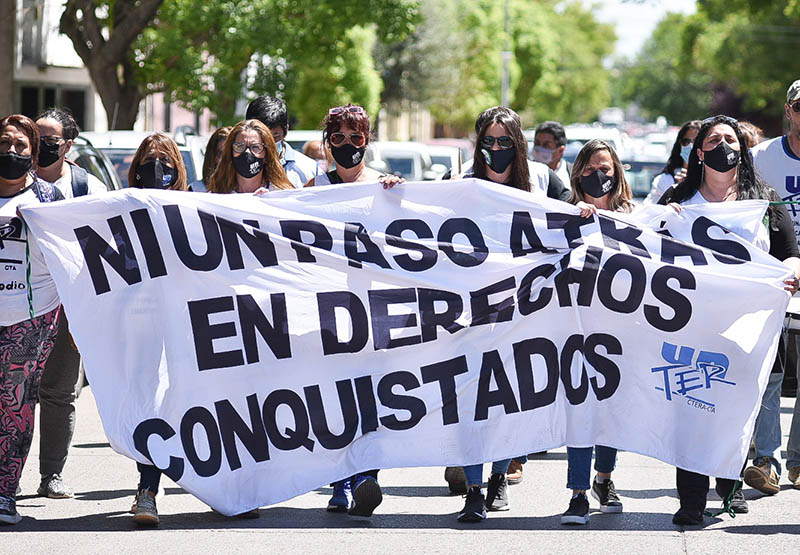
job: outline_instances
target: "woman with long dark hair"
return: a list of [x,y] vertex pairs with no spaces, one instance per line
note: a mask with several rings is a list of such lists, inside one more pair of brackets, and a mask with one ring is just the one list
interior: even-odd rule
[[231,126],[217,128],[212,134],[207,142],[205,151],[201,178],[189,184],[190,190],[196,192],[207,192],[209,182],[219,163],[222,157],[225,142],[232,130]]
[[644,204],[652,204],[657,202],[667,189],[681,182],[685,178],[690,152],[700,126],[700,121],[692,120],[683,124],[679,131],[670,153],[667,163],[658,175],[653,179],[651,190],[644,200]]
[[[669,189],[659,201],[660,204],[669,204],[678,211],[685,205],[755,199],[781,201],[776,192],[759,178],[754,168],[753,160],[737,120],[720,115],[704,120],[695,139],[689,159],[686,178],[678,185]],[[769,235],[769,253],[792,269],[796,277],[786,280],[785,289],[793,294],[798,290],[798,277],[800,273],[800,257],[791,219],[784,205],[771,205],[766,212]],[[709,485],[709,477],[678,468],[676,477],[680,508],[673,517],[673,523],[681,525],[702,524]],[[747,512],[748,508],[741,490],[741,482],[717,477],[715,490],[734,512]],[[784,338],[781,334],[777,356],[771,372],[782,372],[785,349]]]

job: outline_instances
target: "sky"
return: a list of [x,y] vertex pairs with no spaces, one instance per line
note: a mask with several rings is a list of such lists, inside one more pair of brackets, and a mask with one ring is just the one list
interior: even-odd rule
[[589,4],[593,3],[598,7],[596,11],[597,17],[601,22],[614,23],[617,35],[617,41],[615,55],[633,58],[650,35],[657,24],[667,12],[675,12],[687,14],[696,12],[696,0],[644,0],[640,2],[624,2],[620,0],[586,0]]

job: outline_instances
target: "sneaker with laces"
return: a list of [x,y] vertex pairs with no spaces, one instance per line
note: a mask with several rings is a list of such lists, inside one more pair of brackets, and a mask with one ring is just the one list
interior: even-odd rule
[[347,512],[350,507],[351,492],[350,489],[350,480],[346,479],[333,483],[333,493],[328,503],[327,510],[329,512]]
[[778,483],[778,477],[769,459],[763,458],[759,464],[755,464],[746,468],[743,475],[745,483],[751,487],[768,495],[774,495],[780,491],[780,487]]
[[622,504],[616,492],[614,483],[610,478],[602,482],[598,482],[596,476],[592,485],[591,492],[592,496],[600,503],[600,510],[604,513],[620,513],[624,510]]
[[445,479],[448,484],[449,489],[452,494],[465,495],[467,492],[466,478],[463,467],[446,467],[445,472]]
[[[749,509],[740,484],[739,484],[730,500],[730,508],[737,514],[745,514],[749,512]],[[730,490],[722,488],[719,482],[715,486],[715,490],[722,500],[724,509],[725,501],[730,494]]]
[[485,501],[485,506],[488,511],[506,511],[510,509],[510,505],[508,493],[508,481],[506,475],[497,473],[492,473],[487,484],[487,491]]
[[588,523],[589,519],[589,503],[585,493],[580,493],[572,495],[567,511],[562,514],[561,519],[561,524],[564,525],[570,524],[579,525],[584,525]]
[[16,510],[16,502],[13,497],[0,495],[0,523],[13,525],[19,523],[22,517]]
[[155,494],[146,488],[138,492],[134,504],[135,506],[133,520],[137,525],[144,526],[155,526],[159,524],[159,518],[156,506]]
[[56,473],[47,476],[43,476],[37,491],[39,496],[47,497],[53,499],[60,499],[73,498],[74,496],[73,490],[64,483],[61,475]]
[[523,478],[523,465],[515,459],[512,459],[509,465],[506,475],[507,480],[509,485],[514,485],[522,482]]
[[465,503],[464,507],[459,514],[457,518],[459,522],[471,523],[480,522],[486,519],[485,499],[479,486],[474,486],[467,491]]
[[382,501],[382,494],[381,489],[376,479],[369,475],[356,475],[352,485],[352,504],[348,511],[349,515],[354,516],[371,517],[375,509]]

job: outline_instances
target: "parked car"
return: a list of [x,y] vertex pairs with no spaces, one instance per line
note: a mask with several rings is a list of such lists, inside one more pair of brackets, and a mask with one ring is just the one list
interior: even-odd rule
[[459,168],[462,168],[466,160],[458,147],[438,145],[428,145],[428,150],[433,164],[441,164],[448,170],[452,170],[457,173],[459,172]]
[[298,130],[290,129],[286,135],[285,140],[294,150],[301,152],[306,142],[313,140],[322,140],[322,130]]
[[72,147],[67,155],[67,159],[81,167],[104,183],[109,191],[118,190],[124,188],[115,170],[114,166],[107,156],[101,151],[93,146],[83,137],[78,136],[74,141]]
[[621,159],[626,178],[631,188],[633,195],[635,201],[641,202],[650,192],[654,177],[661,172],[665,164],[664,160],[648,157],[634,157],[630,159]]
[[368,147],[367,164],[376,170],[400,176],[409,181],[418,181],[439,179],[447,170],[446,166],[439,164],[434,164],[428,151],[429,146],[416,142],[388,141],[372,141]]
[[[607,127],[579,124],[572,124],[565,127],[567,143],[563,158],[571,162],[573,162],[578,153],[585,143],[593,139],[601,139],[606,141],[612,145],[621,159],[629,158],[633,153],[631,151],[631,140],[627,134],[614,127]],[[528,134],[529,141],[529,145],[532,144],[532,135]]]
[[[86,140],[93,146],[103,152],[111,161],[124,187],[128,186],[127,174],[135,152],[141,143],[152,132],[143,132],[124,130],[115,130],[106,132],[83,132],[79,136]],[[202,161],[197,165],[190,146],[179,143],[178,147],[185,165],[187,174],[187,181],[190,183],[196,180],[202,171]]]

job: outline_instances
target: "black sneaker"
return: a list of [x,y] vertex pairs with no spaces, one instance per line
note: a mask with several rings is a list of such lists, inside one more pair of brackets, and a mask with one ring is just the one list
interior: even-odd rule
[[352,503],[348,512],[349,515],[354,516],[371,517],[375,509],[382,501],[382,491],[377,481],[374,477],[367,475],[357,475],[352,482]]
[[[749,512],[749,508],[740,485],[739,485],[730,500],[730,508],[737,514],[745,514]],[[715,490],[717,494],[721,497],[724,507],[726,499],[731,492],[726,491],[717,483]]]
[[489,511],[506,511],[510,509],[508,493],[508,481],[505,474],[492,473],[487,484],[487,490],[485,502],[486,509]]
[[623,507],[616,492],[613,481],[609,479],[601,483],[595,479],[592,484],[591,493],[593,497],[599,501],[601,513],[622,513]]
[[703,511],[700,510],[681,507],[674,515],[672,519],[673,524],[680,525],[699,525],[703,523],[704,519]]
[[568,510],[561,515],[561,524],[566,525],[568,524],[583,525],[587,524],[589,520],[589,501],[584,493],[574,494],[571,499]]
[[7,524],[18,524],[21,520],[21,516],[17,513],[16,508],[15,498],[8,496],[0,495],[0,523]]
[[485,499],[481,491],[479,486],[474,486],[467,491],[465,505],[456,519],[460,522],[481,522],[486,518],[485,503]]

